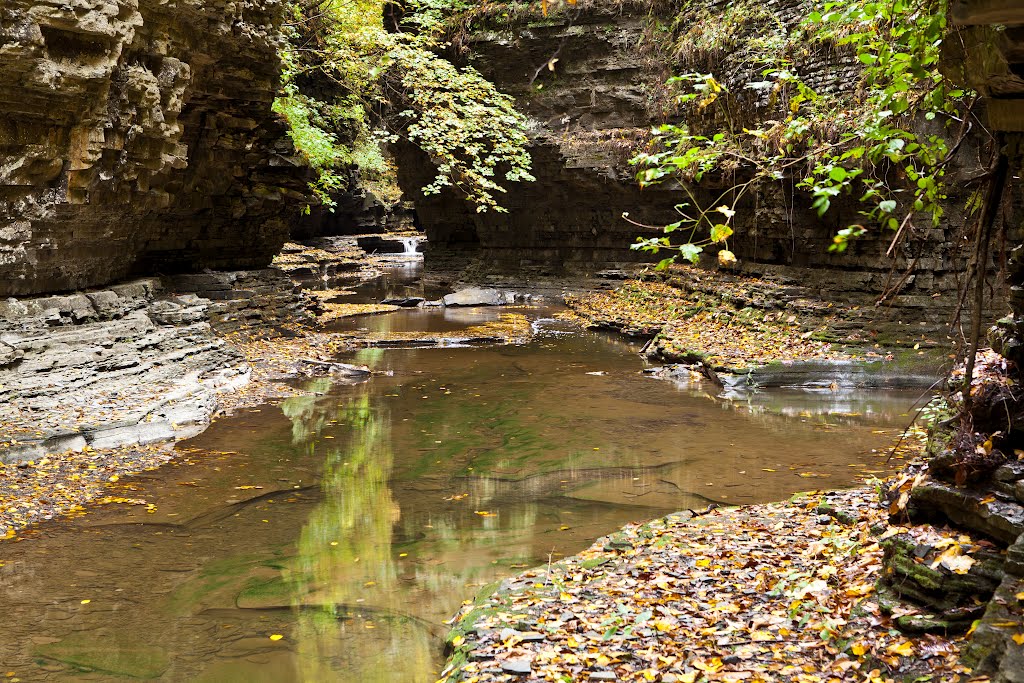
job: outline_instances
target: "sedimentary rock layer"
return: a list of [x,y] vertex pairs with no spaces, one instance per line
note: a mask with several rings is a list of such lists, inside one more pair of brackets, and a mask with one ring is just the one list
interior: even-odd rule
[[[638,237],[661,233],[634,223],[657,226],[680,220],[673,206],[690,200],[681,189],[665,185],[639,189],[627,160],[658,123],[679,120],[670,94],[662,85],[671,74],[712,73],[729,90],[731,121],[725,122],[715,106],[702,109],[701,120],[687,121],[694,133],[709,135],[725,126],[757,128],[770,120],[784,120],[789,112],[779,100],[745,85],[763,79],[764,61],[773,44],[783,42],[804,16],[807,4],[799,0],[772,0],[766,3],[734,2],[622,3],[590,0],[545,17],[510,3],[491,8],[458,30],[455,42],[464,60],[517,99],[518,106],[531,118],[535,183],[514,184],[498,199],[510,212],[477,214],[452,192],[422,198],[417,189],[433,177],[425,157],[408,145],[398,151],[403,189],[415,196],[419,222],[429,235],[428,263],[459,251],[483,253],[488,264],[529,271],[598,270],[645,257],[627,248]],[[950,177],[949,209],[938,229],[923,217],[906,240],[890,250],[894,232],[875,229],[841,255],[827,251],[837,230],[863,220],[855,198],[835,197],[830,213],[819,219],[808,194],[796,188],[796,179],[762,185],[748,192],[734,220],[735,232],[728,245],[740,259],[739,271],[808,286],[816,296],[867,307],[884,297],[886,317],[915,322],[926,317],[932,325],[948,324],[967,262],[960,233],[970,187],[965,179],[984,171],[975,138],[962,143]],[[825,93],[850,88],[858,80],[859,66],[851,54],[810,45],[793,57],[792,69],[813,89]],[[707,207],[734,179],[709,177],[697,193]]]
[[241,329],[268,334],[280,324],[301,319],[302,302],[290,280],[278,270],[259,270],[143,279],[74,294],[8,300],[0,304],[0,461],[15,461],[71,448],[106,447],[171,440],[203,431],[218,406],[217,392],[247,383],[251,371],[247,362],[220,334]]
[[206,268],[252,268],[266,265],[283,242],[303,188],[301,164],[271,107],[280,72],[277,51],[284,5],[278,0],[5,0],[0,5],[0,296],[71,290],[116,281],[129,275]]

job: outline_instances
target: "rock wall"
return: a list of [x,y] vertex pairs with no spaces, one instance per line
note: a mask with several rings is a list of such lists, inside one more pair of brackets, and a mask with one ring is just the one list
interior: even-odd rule
[[208,268],[248,268],[265,266],[286,239],[290,219],[304,200],[303,172],[282,125],[270,111],[278,81],[279,63],[277,53],[283,9],[281,0],[4,0],[0,5],[0,296],[62,291],[108,283],[131,275]]
[[0,426],[0,462],[22,460],[68,449],[99,448],[151,443],[187,437],[203,430],[218,407],[217,393],[248,383],[251,369],[243,356],[219,335],[243,329],[258,334],[270,333],[280,324],[301,320],[305,306],[289,277],[274,269],[144,279],[72,294],[0,301]]
[[[672,207],[687,198],[681,190],[664,185],[640,190],[627,160],[653,126],[672,119],[673,106],[662,85],[671,73],[711,72],[730,89],[733,125],[755,127],[760,120],[786,118],[779,103],[743,86],[762,77],[763,63],[755,59],[796,25],[808,5],[804,0],[768,0],[764,3],[684,0],[665,3],[584,1],[546,18],[509,3],[469,22],[470,29],[456,38],[465,60],[515,98],[532,123],[535,183],[515,185],[500,200],[510,213],[476,214],[452,193],[422,198],[417,189],[432,177],[422,155],[408,146],[399,150],[402,186],[415,198],[418,221],[429,237],[428,265],[460,252],[481,254],[487,263],[530,272],[593,271],[648,258],[627,248],[638,237],[658,234],[621,218],[656,227],[679,219]],[[887,256],[894,233],[876,230],[841,254],[827,252],[837,229],[862,220],[855,202],[837,199],[826,219],[819,219],[808,198],[787,181],[758,188],[744,202],[730,246],[740,259],[740,270],[809,286],[820,296],[857,305],[872,305],[884,291],[888,293],[885,316],[918,321],[922,315],[947,325],[967,261],[957,234],[962,229],[967,179],[983,172],[975,142],[961,146],[945,223],[939,228],[920,226],[913,237]],[[822,92],[849,87],[858,72],[854,59],[832,50],[807,49],[793,66],[808,84]],[[710,106],[704,120],[689,122],[696,130],[714,130],[721,122]],[[707,202],[732,182],[708,182],[701,192]],[[656,47],[676,40],[672,51]]]
[[[646,12],[614,3],[591,5],[577,15],[527,21],[473,32],[464,37],[464,59],[504,91],[515,96],[520,109],[531,118],[534,183],[513,184],[497,199],[509,212],[478,214],[452,193],[424,198],[418,189],[434,178],[428,158],[408,145],[397,149],[400,185],[415,202],[418,224],[427,232],[435,257],[444,249],[479,248],[499,264],[544,273],[558,273],[565,266],[606,266],[641,258],[627,247],[643,231],[623,221],[620,214],[627,210],[636,221],[658,224],[677,200],[674,193],[658,189],[640,191],[626,162],[637,137],[649,129],[656,116],[658,90],[669,74],[663,65],[652,64],[641,48],[646,28]],[[557,56],[553,71],[547,70],[546,63]]]

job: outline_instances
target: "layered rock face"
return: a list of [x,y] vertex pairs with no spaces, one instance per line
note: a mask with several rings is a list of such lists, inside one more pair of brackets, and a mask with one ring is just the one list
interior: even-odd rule
[[[765,94],[745,87],[748,82],[763,80],[764,53],[798,24],[807,9],[801,0],[735,3],[719,2],[635,3],[581,2],[564,13],[544,18],[508,4],[461,37],[464,59],[511,95],[531,118],[535,183],[513,184],[499,200],[510,212],[477,214],[452,193],[422,198],[417,189],[432,178],[425,159],[408,146],[400,151],[401,185],[416,201],[417,216],[431,243],[427,262],[461,251],[479,250],[488,263],[531,272],[593,271],[646,257],[627,248],[638,236],[661,234],[623,219],[655,227],[679,220],[673,205],[689,200],[681,189],[663,185],[641,190],[627,161],[654,126],[672,118],[674,105],[662,86],[670,74],[711,73],[732,92],[732,126],[756,128],[767,119],[784,120],[788,110]],[[876,229],[840,255],[827,251],[837,230],[861,220],[855,200],[838,197],[824,220],[812,209],[810,197],[795,188],[795,179],[766,185],[749,192],[734,221],[737,232],[728,244],[740,259],[740,271],[811,287],[817,295],[870,307],[883,295],[887,305],[877,313],[895,322],[928,319],[930,331],[948,324],[967,260],[956,235],[963,226],[963,207],[969,190],[961,180],[984,172],[976,145],[969,139],[961,147],[944,225],[934,230],[925,218],[909,238],[890,251],[894,233]],[[807,49],[792,67],[808,85],[823,93],[851,87],[859,75],[855,58],[828,50]],[[714,106],[706,108],[703,120],[688,122],[694,132],[709,133],[726,125]],[[708,205],[734,178],[707,181],[698,192]],[[658,46],[677,40],[674,51],[658,50]]]
[[0,302],[0,425],[7,426],[0,440],[0,462],[16,461],[73,448],[144,444],[186,437],[203,430],[218,407],[217,393],[247,383],[251,369],[241,353],[226,342],[221,335],[243,329],[256,334],[270,334],[281,324],[301,319],[305,307],[291,280],[275,268],[254,271],[226,272],[143,279],[74,294],[15,299]]
[[480,247],[499,264],[542,272],[558,272],[564,268],[602,267],[643,258],[627,248],[639,233],[654,234],[626,223],[620,216],[627,211],[635,221],[657,225],[671,221],[671,206],[679,200],[675,193],[659,188],[640,191],[626,162],[636,141],[658,118],[660,84],[670,75],[664,64],[652,64],[641,48],[646,28],[646,9],[605,2],[574,14],[471,33],[465,37],[465,59],[503,91],[516,96],[518,107],[531,118],[534,183],[509,184],[509,193],[496,198],[509,213],[477,213],[451,191],[424,198],[418,189],[434,177],[427,157],[408,146],[398,148],[399,180],[407,195],[414,198],[419,225],[427,232],[435,257],[444,248]]
[[279,0],[5,0],[0,6],[0,297],[67,290],[112,282],[134,274],[214,268],[263,267],[287,237],[288,223],[304,196],[301,163],[271,109],[278,78],[277,48],[283,7]]

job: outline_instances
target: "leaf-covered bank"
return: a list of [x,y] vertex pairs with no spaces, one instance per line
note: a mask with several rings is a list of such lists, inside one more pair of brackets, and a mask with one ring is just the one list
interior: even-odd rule
[[943,362],[945,336],[901,323],[889,326],[874,319],[878,309],[822,299],[813,290],[775,279],[765,279],[676,265],[663,275],[655,273],[627,282],[613,291],[568,296],[566,300],[575,315],[594,328],[614,330],[632,336],[653,337],[645,352],[652,360],[668,362],[705,363],[717,371],[739,373],[771,363],[801,361],[893,360],[897,354],[909,369],[931,367],[932,372]]
[[[874,492],[867,488],[845,492],[813,493],[782,503],[711,511],[706,514],[681,513],[641,525],[633,525],[599,541],[580,555],[528,571],[483,593],[463,607],[447,640],[452,653],[442,679],[447,683],[482,683],[494,681],[649,681],[703,683],[714,681],[786,682],[894,681],[975,681],[957,660],[964,638],[933,635],[903,636],[881,609],[873,584],[883,573],[881,540],[908,529],[889,528]],[[939,571],[955,573],[938,562]]]

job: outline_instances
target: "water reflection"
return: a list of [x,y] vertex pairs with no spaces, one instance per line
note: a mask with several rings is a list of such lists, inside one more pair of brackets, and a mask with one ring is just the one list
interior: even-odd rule
[[[902,426],[911,397],[877,393],[828,397],[767,392],[741,409],[644,376],[634,345],[593,333],[568,334],[563,324],[541,322],[551,311],[535,310],[535,340],[522,346],[397,350],[363,349],[344,359],[394,373],[351,386],[316,378],[303,385],[310,393],[221,420],[191,443],[196,464],[167,468],[138,478],[123,495],[157,505],[151,514],[141,505],[102,506],[85,517],[46,526],[24,543],[0,545],[0,597],[5,603],[0,659],[23,680],[118,680],[123,678],[218,682],[362,681],[406,683],[434,680],[440,665],[443,621],[482,585],[580,549],[626,523],[717,500],[735,504],[783,498],[800,489],[848,486],[885,458],[879,451]],[[449,321],[436,311],[437,325],[474,324],[474,320]],[[389,325],[403,326],[404,311],[391,314]]]
[[[321,502],[311,513],[299,536],[297,558],[285,574],[299,618],[295,628],[301,681],[336,681],[340,670],[350,679],[371,683],[401,680],[416,683],[430,680],[436,654],[432,635],[419,620],[403,611],[408,601],[402,596],[392,552],[392,529],[402,516],[388,485],[393,462],[387,410],[372,406],[367,387],[358,387],[337,417],[347,425],[349,437],[341,447],[326,449]],[[291,409],[291,399],[281,407],[296,425],[292,434],[309,432],[310,424],[319,432],[326,421],[323,412]]]

